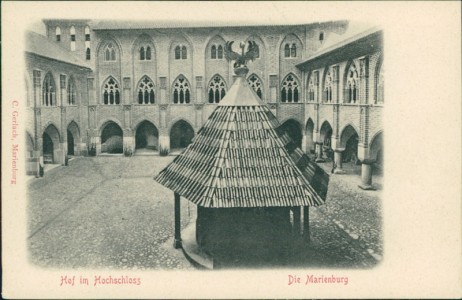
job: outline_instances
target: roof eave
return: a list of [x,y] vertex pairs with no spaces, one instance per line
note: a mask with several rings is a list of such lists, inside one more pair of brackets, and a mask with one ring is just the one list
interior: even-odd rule
[[89,66],[81,65],[74,63],[64,61],[60,60],[50,57],[42,55],[29,51],[25,51],[26,54],[28,54],[43,58],[57,62],[58,62],[74,66],[75,67],[82,68],[80,69],[85,69],[89,71],[93,71]]

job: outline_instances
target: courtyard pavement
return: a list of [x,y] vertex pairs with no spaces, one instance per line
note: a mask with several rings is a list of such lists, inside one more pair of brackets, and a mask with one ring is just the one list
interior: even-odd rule
[[[31,262],[39,266],[56,268],[161,269],[190,270],[194,269],[179,250],[173,248],[173,192],[153,181],[153,177],[175,157],[143,156],[126,157],[116,156],[96,157],[79,157],[72,159],[67,167],[58,167],[46,172],[44,177],[28,181],[28,205],[29,225],[28,248]],[[248,259],[232,257],[220,265],[225,268],[258,267],[308,267],[345,268],[369,268],[377,264],[382,258],[381,211],[380,193],[376,191],[362,191],[357,186],[358,174],[332,175],[326,205],[310,209],[311,244],[289,248],[290,258],[281,265],[280,262],[267,262],[263,265],[254,262],[251,255]],[[195,219],[195,206],[185,199],[181,199],[182,228]]]

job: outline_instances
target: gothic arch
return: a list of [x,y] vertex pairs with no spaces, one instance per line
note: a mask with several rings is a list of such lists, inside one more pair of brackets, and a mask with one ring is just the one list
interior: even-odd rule
[[[155,82],[146,74],[141,76],[141,77],[134,88],[134,97],[135,103],[140,104],[155,104],[156,102],[156,97],[157,93],[156,86]],[[140,87],[143,84],[142,98],[140,99]],[[140,100],[143,100],[141,102],[143,103],[140,103]],[[152,87],[150,86],[152,83]]]
[[[265,92],[264,83],[258,75],[254,73],[251,74],[251,75],[247,77],[247,82],[249,85],[262,100],[266,99],[265,96]],[[258,92],[258,88],[260,88],[260,95]],[[257,80],[252,80],[255,78]],[[260,96],[261,94],[261,98]]]
[[350,138],[356,134],[359,138],[359,131],[353,124],[349,123],[346,125],[345,125],[341,131],[340,138],[340,144],[338,148],[345,148],[347,143]]
[[[193,93],[191,84],[187,77],[182,74],[179,74],[175,79],[172,84],[171,89],[171,93],[170,98],[172,102],[170,103],[179,104],[189,104],[193,103]],[[179,92],[180,94],[182,88],[185,92],[184,93],[184,100],[185,101],[181,102],[181,95],[178,94],[177,98],[175,98],[176,96],[175,95],[176,91],[180,90],[180,92]],[[189,92],[189,101],[187,101],[186,90],[186,86],[184,85],[187,84],[187,89]],[[184,88],[178,87],[178,90],[176,86],[178,82]],[[185,84],[182,84],[181,83],[181,79],[183,79]],[[177,99],[177,101],[174,100]]]
[[383,151],[383,132],[384,131],[380,130],[371,138],[371,142],[369,144],[369,155],[371,159],[376,160],[377,160],[379,152],[379,151]]
[[99,58],[101,54],[101,51],[103,51],[105,46],[112,42],[115,46],[118,51],[119,54],[119,58],[116,57],[116,61],[120,61],[122,56],[123,56],[123,49],[121,44],[117,39],[113,37],[109,34],[107,34],[106,38],[105,38],[99,42],[96,48],[96,52],[98,57]]
[[302,126],[299,121],[293,118],[289,118],[283,122],[281,122],[281,124],[278,129],[281,130],[285,131],[294,142],[295,142],[296,146],[300,148],[302,143]]
[[260,56],[258,57],[264,61],[267,48],[267,43],[257,34],[252,34],[246,38],[245,42],[247,45],[248,41],[254,41],[258,43],[259,49]]
[[[379,81],[381,76],[383,76],[382,72],[384,71],[383,66],[384,61],[383,60],[383,54],[381,53],[379,58],[377,61],[374,72],[374,87],[373,85],[374,93],[374,98],[375,104],[384,102],[384,98],[379,101],[379,86],[380,82]],[[383,94],[382,97],[383,98]]]
[[284,58],[284,50],[285,44],[290,42],[291,46],[294,42],[298,43],[297,52],[296,58],[301,58],[302,56],[301,54],[303,53],[304,45],[302,41],[298,35],[294,33],[290,33],[285,35],[283,39],[280,41],[278,46],[279,52],[281,58]]
[[183,119],[180,119],[172,123],[169,129],[170,145],[170,149],[181,149],[187,147],[192,141],[196,133],[195,133],[194,129],[189,122]]
[[187,56],[186,60],[189,60],[193,58],[193,44],[190,38],[186,35],[182,33],[178,35],[180,36],[174,36],[171,41],[168,50],[169,48],[169,55],[170,61],[175,61],[174,56],[174,52],[175,48],[178,44],[187,45]]
[[143,151],[148,151],[159,150],[159,131],[158,127],[154,125],[154,123],[149,120],[145,119],[137,123],[138,124],[134,127],[135,137],[135,149],[146,149]]
[[360,67],[358,63],[354,59],[348,61],[345,67],[343,77],[343,85],[342,89],[344,94],[343,99],[343,103],[349,103],[353,102],[350,99],[348,86],[348,82],[350,70],[352,68],[355,70],[357,77],[356,95],[356,99],[353,103],[359,103],[359,94],[360,88],[359,90],[360,84],[359,80],[360,72]]
[[[223,51],[226,43],[224,38],[218,33],[209,38],[206,44],[205,48],[205,52],[204,56],[206,59],[210,59],[210,52],[211,46],[215,43],[220,43],[223,47]],[[226,61],[226,59],[223,52],[223,59]]]
[[121,129],[123,128],[122,123],[118,119],[114,118],[106,118],[108,119],[101,120],[99,123],[98,129],[99,131],[99,135],[101,136],[102,131],[106,125],[112,122],[118,125]]
[[139,34],[132,44],[132,56],[134,61],[139,61],[140,59],[139,51],[141,46],[145,46],[147,45],[151,47],[151,57],[150,61],[156,61],[156,49],[155,44],[152,38],[149,34],[145,33]]
[[217,74],[213,75],[208,82],[206,89],[207,95],[208,103],[219,103],[224,97],[228,91],[226,80],[219,74],[217,73]]

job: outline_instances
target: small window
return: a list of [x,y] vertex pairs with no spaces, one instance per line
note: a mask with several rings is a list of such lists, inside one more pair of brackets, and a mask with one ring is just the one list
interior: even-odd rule
[[284,48],[284,57],[286,58],[290,57],[290,48],[289,44],[286,44]]
[[140,60],[145,60],[145,49],[146,48],[142,47],[140,49]]
[[296,43],[292,44],[291,49],[291,55],[289,56],[293,57],[296,57],[297,55],[296,44],[294,44]]
[[176,46],[175,49],[175,59],[178,60],[181,58],[181,50],[180,46]]
[[152,47],[148,46],[146,48],[146,54],[145,56],[146,60],[151,60],[151,48]]
[[90,41],[90,29],[87,25],[85,28],[85,41]]
[[[308,86],[308,100],[311,102],[315,101],[315,88],[313,80],[313,79],[314,78],[310,78]],[[313,75],[311,76],[313,77]]]
[[179,45],[175,47],[175,60],[186,59],[187,59],[187,50],[186,46],[180,45]]
[[70,30],[71,40],[71,42],[75,42],[76,38],[75,40],[75,28],[73,25]]
[[211,59],[216,59],[217,57],[216,47],[214,44],[211,48]]
[[324,39],[324,32],[320,32],[319,37],[319,41],[322,43]]
[[332,85],[333,85],[332,81],[332,77],[330,71],[328,71],[325,78],[324,85],[324,98],[325,102],[331,102],[332,100]]
[[91,58],[91,53],[90,48],[86,48],[86,60],[90,60]]
[[184,46],[182,46],[181,53],[182,51],[181,58],[183,59],[187,59],[187,48]]
[[221,45],[219,45],[217,49],[217,58],[219,59],[223,59],[223,46]]
[[75,105],[76,103],[76,91],[75,84],[73,78],[71,78],[68,83],[67,93],[68,99],[68,104],[71,105]]
[[56,41],[59,42],[61,41],[61,30],[59,26],[55,28],[57,29],[55,31],[56,35]]
[[45,106],[55,106],[57,105],[56,101],[55,92],[56,92],[55,85],[53,77],[51,73],[47,73],[45,77],[42,89],[42,105]]

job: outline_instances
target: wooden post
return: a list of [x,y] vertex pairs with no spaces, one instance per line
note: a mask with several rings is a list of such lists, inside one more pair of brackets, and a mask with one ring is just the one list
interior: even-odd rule
[[303,226],[303,235],[305,242],[309,244],[310,242],[310,237],[309,218],[309,207],[307,206],[303,208],[304,219]]
[[294,235],[295,237],[299,237],[301,234],[301,216],[300,207],[298,206],[296,207],[292,207],[292,210],[294,218]]
[[174,195],[174,211],[175,225],[174,223],[175,229],[174,244],[174,248],[177,249],[182,247],[181,234],[181,224],[180,203],[180,196],[179,194],[175,192]]

